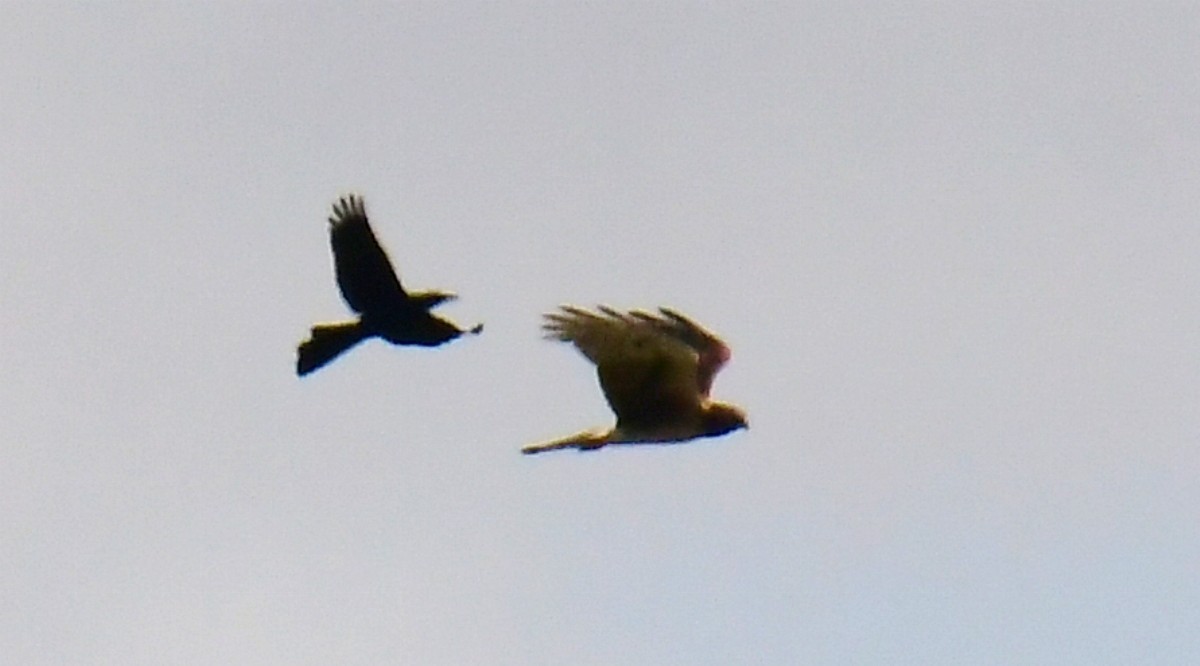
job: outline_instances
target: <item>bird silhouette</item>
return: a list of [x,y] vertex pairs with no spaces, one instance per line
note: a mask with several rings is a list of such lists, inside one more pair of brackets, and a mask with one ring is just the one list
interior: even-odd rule
[[360,317],[351,321],[317,324],[312,327],[310,337],[299,344],[296,371],[299,376],[304,376],[322,367],[361,341],[375,336],[397,345],[437,346],[452,340],[465,333],[478,334],[482,329],[482,323],[466,331],[429,311],[437,305],[456,298],[455,293],[442,291],[407,291],[402,286],[396,272],[370,227],[362,196],[351,194],[334,203],[328,222],[337,282],[345,302]]
[[669,308],[660,308],[656,314],[638,310],[623,313],[603,305],[595,312],[572,306],[561,306],[560,311],[544,315],[545,337],[571,343],[596,366],[600,385],[617,421],[612,428],[584,431],[552,441],[523,447],[523,453],[530,454],[562,449],[593,450],[611,444],[636,444],[680,442],[698,438],[720,436],[748,426],[745,413],[737,406],[709,399],[713,378],[730,357],[730,350],[719,338],[690,319]]

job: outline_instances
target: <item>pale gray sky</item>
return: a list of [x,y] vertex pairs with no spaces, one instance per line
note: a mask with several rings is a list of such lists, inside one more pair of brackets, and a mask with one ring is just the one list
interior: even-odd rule
[[[0,53],[0,190],[4,207],[0,415],[0,662],[28,664],[1193,664],[1200,661],[1200,279],[1200,9],[1192,3],[520,3],[6,3]],[[727,337],[735,353],[713,392],[748,409],[752,431],[684,446],[521,457],[519,446],[611,420],[587,363],[570,348],[539,340],[539,314],[563,302],[678,307]],[[348,190],[363,192],[375,226],[409,285],[460,291],[446,313],[462,323],[487,322],[485,335],[431,351],[367,343],[302,382],[293,375],[294,347],[314,321],[342,318],[324,229],[329,203]]]

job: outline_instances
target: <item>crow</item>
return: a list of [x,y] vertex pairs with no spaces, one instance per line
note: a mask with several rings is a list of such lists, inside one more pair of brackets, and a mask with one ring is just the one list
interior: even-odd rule
[[322,367],[359,342],[372,337],[378,337],[397,345],[439,346],[466,333],[477,334],[482,331],[482,323],[464,331],[452,323],[431,313],[432,308],[456,297],[455,293],[440,291],[405,291],[386,253],[375,237],[368,220],[362,196],[351,194],[334,203],[328,223],[337,281],[343,297],[350,309],[360,315],[357,320],[313,325],[309,338],[299,344],[296,371],[299,376],[304,376]]

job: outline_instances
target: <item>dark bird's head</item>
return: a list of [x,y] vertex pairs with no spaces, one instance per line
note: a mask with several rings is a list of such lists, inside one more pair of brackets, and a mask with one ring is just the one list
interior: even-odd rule
[[714,402],[708,405],[704,411],[702,419],[703,436],[710,437],[721,436],[740,429],[748,429],[749,425],[745,412],[737,407],[726,403]]

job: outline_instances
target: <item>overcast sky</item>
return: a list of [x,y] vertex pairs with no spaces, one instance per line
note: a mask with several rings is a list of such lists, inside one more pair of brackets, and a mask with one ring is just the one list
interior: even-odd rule
[[[0,661],[15,664],[574,664],[1200,664],[1200,66],[1200,9],[1193,3],[374,3],[5,3],[0,58],[1,305],[0,362]],[[520,456],[521,445],[612,422],[590,365],[570,347],[540,339],[539,314],[563,303],[677,307],[724,336],[735,352],[713,393],[748,410],[752,430],[686,445]],[[409,287],[455,289],[462,297],[442,312],[464,325],[485,321],[485,334],[430,351],[368,342],[303,381],[294,376],[295,346],[312,323],[346,317],[333,277],[325,220],[332,200],[349,190],[364,193],[373,225]]]

